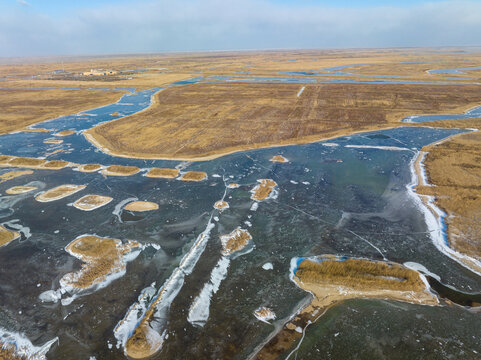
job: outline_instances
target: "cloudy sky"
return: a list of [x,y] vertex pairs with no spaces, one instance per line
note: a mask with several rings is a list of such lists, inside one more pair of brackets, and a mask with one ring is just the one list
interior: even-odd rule
[[481,1],[446,0],[442,1],[403,0],[235,0],[62,0],[0,0],[0,56],[68,55],[203,50],[377,47],[466,45],[481,45]]

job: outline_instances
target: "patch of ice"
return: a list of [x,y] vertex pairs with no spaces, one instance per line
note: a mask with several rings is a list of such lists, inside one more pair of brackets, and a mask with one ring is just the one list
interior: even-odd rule
[[259,320],[268,324],[270,324],[269,321],[272,320],[276,319],[276,315],[271,309],[264,307],[260,307],[254,311],[254,316]]
[[62,294],[61,294],[60,290],[50,290],[43,292],[39,295],[39,299],[43,302],[54,302],[54,303],[58,302],[61,298]]
[[112,214],[116,215],[119,221],[122,223],[121,217],[121,213],[124,206],[130,202],[135,201],[139,200],[138,199],[137,197],[131,197],[124,200],[123,200],[117,204],[112,212]]
[[[464,254],[458,252],[451,248],[447,242],[447,236],[443,222],[446,215],[441,209],[434,204],[434,197],[426,195],[419,195],[413,190],[418,184],[418,177],[416,171],[415,164],[417,156],[414,156],[411,161],[410,165],[411,175],[411,182],[406,186],[408,194],[411,196],[414,201],[416,206],[420,209],[424,216],[431,240],[437,249],[444,254],[457,262],[464,267],[481,276],[481,272],[477,270],[481,268],[481,261]],[[470,263],[474,264],[474,268],[468,265]],[[426,203],[423,202],[421,197],[423,197]]]
[[250,210],[252,211],[256,211],[258,208],[258,204],[259,203],[255,202],[251,205]]
[[266,263],[261,267],[265,270],[273,270],[273,264],[269,262]]
[[211,273],[210,279],[204,286],[200,293],[193,302],[190,308],[187,320],[193,325],[196,326],[203,327],[209,318],[211,298],[218,290],[222,281],[224,280],[227,274],[230,263],[230,258],[223,256],[218,262]]
[[439,281],[441,281],[441,278],[436,274],[429,271],[426,267],[421,264],[414,262],[405,262],[403,265],[410,269],[430,276],[435,279]]
[[322,143],[323,146],[330,147],[337,147],[340,145],[336,143]]
[[7,331],[7,330],[0,328],[0,341],[4,347],[10,345],[15,349],[15,352],[19,357],[24,358],[31,360],[47,360],[46,355],[50,348],[54,343],[58,341],[58,337],[56,337],[42,345],[37,347],[32,344],[31,341],[22,334]]
[[412,151],[411,149],[407,148],[398,147],[392,146],[380,146],[362,145],[345,145],[346,148],[350,148],[369,149],[387,150],[390,151]]
[[30,228],[26,226],[19,224],[20,220],[18,219],[14,219],[3,223],[12,229],[22,234],[27,238],[31,237],[31,235]]
[[114,335],[117,340],[117,347],[123,346],[125,351],[125,345],[127,341],[146,314],[147,310],[153,307],[155,312],[146,329],[150,329],[147,335],[158,346],[157,350],[162,346],[166,333],[165,329],[168,319],[168,311],[171,304],[183,286],[185,276],[191,274],[198,260],[204,251],[210,236],[210,232],[215,226],[211,216],[204,231],[197,237],[195,242],[187,254],[184,255],[178,266],[164,283],[160,289],[152,295],[141,294],[137,302],[131,306],[122,320],[117,325],[114,330]]
[[305,86],[303,86],[299,91],[297,94],[297,97],[299,97],[305,89]]

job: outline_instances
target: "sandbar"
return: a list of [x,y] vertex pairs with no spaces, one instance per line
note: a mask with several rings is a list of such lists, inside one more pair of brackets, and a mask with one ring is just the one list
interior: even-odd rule
[[276,317],[275,313],[269,308],[265,307],[260,307],[254,311],[254,316],[259,320],[268,323],[269,320],[274,320]]
[[237,188],[241,187],[240,186],[239,184],[235,183],[231,183],[227,185],[227,187],[232,189]]
[[179,174],[179,170],[177,169],[163,168],[152,168],[147,172],[145,176],[147,177],[156,178],[174,178],[178,176]]
[[82,197],[73,203],[73,206],[78,209],[85,211],[89,211],[94,210],[103,206],[109,203],[113,200],[113,198],[108,196],[104,196],[92,194],[89,194]]
[[59,137],[64,137],[69,136],[75,133],[75,131],[73,130],[65,130],[61,131],[52,135]]
[[220,210],[221,210],[229,208],[229,204],[226,201],[221,200],[217,201],[214,205],[214,208]]
[[272,162],[284,163],[288,162],[288,159],[284,157],[281,155],[277,155],[273,156],[270,160]]
[[33,171],[29,170],[25,170],[23,171],[11,171],[1,174],[0,177],[1,180],[0,183],[3,182],[19,177],[24,175],[28,175],[33,174]]
[[43,128],[26,128],[21,131],[35,133],[46,133],[51,131],[51,130]]
[[103,166],[99,164],[84,164],[86,165],[81,165],[75,169],[79,170],[77,171],[88,173],[95,172],[103,168]]
[[127,204],[124,208],[125,210],[132,211],[141,212],[146,211],[150,211],[159,209],[159,205],[157,203],[145,201],[134,201]]
[[86,185],[65,184],[51,189],[43,193],[36,196],[35,199],[40,202],[48,202],[58,200],[64,198],[73,194],[86,188]]
[[195,181],[193,182],[201,181],[207,179],[207,175],[205,172],[195,171],[190,171],[183,173],[179,180],[186,181]]
[[4,166],[8,166],[9,161],[14,158],[13,156],[5,155],[0,155],[0,165]]
[[220,238],[223,247],[222,254],[225,255],[229,255],[237,251],[244,249],[252,238],[251,234],[246,230],[239,227],[230,233],[225,235],[221,235]]
[[6,245],[12,241],[19,238],[20,237],[20,233],[5,228],[4,226],[0,225],[0,247]]
[[63,143],[63,140],[59,139],[48,139],[44,140],[44,143],[49,144],[59,144]]
[[[257,355],[257,359],[276,359],[280,353],[284,353],[288,350],[301,338],[303,329],[311,323],[316,321],[325,313],[326,309],[347,299],[358,298],[389,299],[424,305],[438,305],[439,301],[436,296],[429,292],[429,287],[421,274],[402,265],[393,262],[373,261],[366,259],[347,259],[332,255],[323,255],[316,258],[308,259],[291,259],[291,278],[300,288],[309,292],[314,296],[311,303],[306,307],[294,318],[288,322],[280,332],[265,345]],[[294,264],[298,264],[296,269]]]
[[277,185],[277,183],[271,179],[260,179],[256,181],[260,182],[251,190],[252,196],[251,194],[251,199],[258,201],[261,201],[267,199],[271,194],[274,189]]
[[29,192],[37,189],[37,187],[33,186],[15,186],[10,188],[5,191],[8,194],[14,195],[17,194],[21,194]]
[[139,172],[140,170],[137,166],[133,166],[111,165],[101,171],[102,174],[112,176],[130,176],[135,174]]
[[54,160],[44,163],[44,164],[42,167],[42,168],[54,170],[58,170],[67,167],[70,163],[71,162],[60,160]]
[[35,158],[21,157],[13,157],[8,163],[9,166],[21,167],[32,168],[39,168],[43,166],[46,162],[46,160],[42,159]]
[[80,270],[76,272],[64,275],[60,281],[62,286],[73,287],[79,289],[84,289],[89,288],[106,280],[107,276],[124,271],[126,268],[126,262],[124,256],[141,245],[135,241],[129,241],[123,245],[121,240],[109,238],[104,238],[92,235],[82,235],[74,240],[66,246],[65,250],[72,255],[84,262]]

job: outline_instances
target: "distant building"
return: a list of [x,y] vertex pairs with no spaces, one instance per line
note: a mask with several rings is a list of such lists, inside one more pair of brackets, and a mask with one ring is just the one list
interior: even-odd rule
[[107,76],[114,75],[118,74],[118,71],[112,70],[94,69],[89,70],[91,71],[85,72],[82,74],[85,76]]
[[55,70],[50,73],[50,74],[54,75],[67,74],[68,74],[68,72],[64,70]]

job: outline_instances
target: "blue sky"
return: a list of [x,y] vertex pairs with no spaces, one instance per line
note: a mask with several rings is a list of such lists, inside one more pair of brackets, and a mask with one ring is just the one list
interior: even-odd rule
[[481,1],[447,0],[443,1],[387,0],[254,0],[81,0],[77,1],[39,0],[0,0],[0,56],[18,56],[96,54],[172,51],[299,48],[324,48],[471,45],[481,45]]

